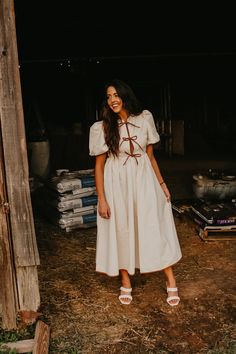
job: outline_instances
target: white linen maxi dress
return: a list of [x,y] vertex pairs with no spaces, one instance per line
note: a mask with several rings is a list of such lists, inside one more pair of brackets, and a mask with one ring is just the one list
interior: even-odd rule
[[[161,270],[176,263],[182,256],[172,212],[171,203],[167,201],[163,191],[158,181],[146,151],[146,146],[158,142],[159,138],[152,114],[145,109],[139,116],[129,117],[126,123],[119,120],[120,140],[120,146],[118,158],[109,153],[104,166],[104,186],[106,199],[111,209],[110,219],[105,219],[97,215],[96,271],[112,276],[119,275],[119,269],[126,269],[130,275],[134,275],[136,267],[142,273],[157,271]],[[99,121],[93,124],[90,129],[89,145],[90,155],[95,156],[107,152],[109,147],[105,144],[103,123]]]

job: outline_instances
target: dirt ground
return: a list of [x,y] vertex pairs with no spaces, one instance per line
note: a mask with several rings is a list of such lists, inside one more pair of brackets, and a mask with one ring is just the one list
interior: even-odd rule
[[167,303],[163,272],[141,275],[137,272],[132,278],[133,294],[133,301],[130,306],[121,305],[118,299],[120,283],[118,277],[111,278],[95,272],[96,228],[77,230],[67,233],[36,215],[35,224],[41,263],[39,274],[41,297],[41,311],[51,330],[50,353],[79,354],[77,353],[89,354],[120,353],[124,354],[153,353],[194,354],[198,353],[219,354],[236,354],[236,285],[235,281],[236,267],[236,241],[227,241],[205,242],[200,239],[192,221],[186,218],[174,216],[183,254],[181,261],[174,267],[181,299],[179,306],[172,308]]

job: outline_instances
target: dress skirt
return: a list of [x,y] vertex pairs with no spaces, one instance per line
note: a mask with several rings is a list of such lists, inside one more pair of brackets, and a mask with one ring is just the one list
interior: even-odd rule
[[109,275],[114,276],[119,274],[119,269],[126,269],[130,275],[135,274],[135,268],[140,269],[141,273],[157,271],[161,270],[178,262],[181,257],[181,252],[174,222],[171,204],[167,200],[154,172],[147,154],[145,153],[138,159],[138,165],[134,159],[129,159],[125,166],[116,158],[108,158],[105,166],[104,177],[105,195],[111,210],[111,215],[110,219],[105,219],[97,215],[97,229],[96,270]]

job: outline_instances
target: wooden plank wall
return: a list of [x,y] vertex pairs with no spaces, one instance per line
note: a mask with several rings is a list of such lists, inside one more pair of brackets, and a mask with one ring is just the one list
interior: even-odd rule
[[[14,4],[14,0],[0,0],[0,116],[1,140],[4,165],[1,172],[1,177],[2,183],[6,182],[5,188],[9,205],[9,221],[10,227],[8,231],[10,240],[9,247],[15,270],[17,292],[19,305],[19,310],[28,309],[36,311],[38,309],[40,302],[37,267],[40,263],[36,239],[30,193],[27,150],[25,134],[23,109],[19,69],[15,23]],[[11,284],[3,284],[8,287]],[[5,233],[7,232],[5,224]]]

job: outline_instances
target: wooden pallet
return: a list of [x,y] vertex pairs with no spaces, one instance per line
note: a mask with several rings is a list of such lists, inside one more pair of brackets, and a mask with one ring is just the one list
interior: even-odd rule
[[50,333],[49,326],[43,322],[44,321],[39,320],[36,325],[35,333],[35,337],[32,339],[25,340],[21,340],[16,342],[12,342],[4,343],[0,346],[0,354],[2,349],[4,349],[4,353],[8,349],[17,353],[23,353],[44,354],[48,354],[49,346],[49,339]]
[[203,228],[199,227],[200,226],[197,227],[198,233],[202,240],[207,241],[229,240],[236,240],[236,225],[229,225],[225,226],[207,226]]

